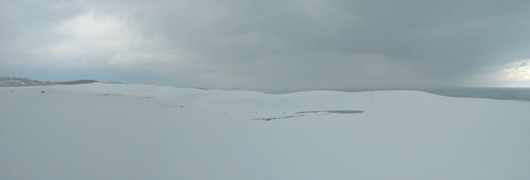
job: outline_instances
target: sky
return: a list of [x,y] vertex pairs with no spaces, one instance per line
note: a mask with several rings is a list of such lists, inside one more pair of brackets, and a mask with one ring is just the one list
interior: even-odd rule
[[89,79],[170,86],[230,89],[280,89],[287,90],[370,88],[450,87],[530,87],[530,32],[530,1],[456,1],[426,1],[414,0],[392,1],[315,0],[255,1],[218,0],[144,1],[14,1],[0,0],[0,76],[26,77],[38,80],[61,81],[83,79]]

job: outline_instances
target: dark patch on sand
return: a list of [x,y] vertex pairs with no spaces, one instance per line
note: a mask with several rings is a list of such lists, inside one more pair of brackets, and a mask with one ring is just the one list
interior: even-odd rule
[[277,119],[284,119],[288,118],[301,117],[306,116],[304,115],[300,115],[296,116],[287,116],[283,117],[267,118],[257,118],[252,120],[260,120],[269,121]]
[[[356,110],[323,110],[319,111],[303,111],[295,113],[297,114],[309,114],[326,113],[321,115],[333,114],[360,114],[364,113],[364,111]],[[269,121],[279,119],[293,118],[298,117],[303,117],[307,115],[297,115],[293,116],[278,117],[268,118],[257,118],[252,120],[260,120]]]
[[99,95],[106,96],[120,96],[123,94],[117,94],[107,93],[103,93],[105,94],[101,94]]
[[327,114],[360,114],[364,113],[364,111],[356,110],[322,110],[318,111],[307,111],[297,112],[296,114],[310,113],[314,113],[317,114],[315,113],[327,112]]

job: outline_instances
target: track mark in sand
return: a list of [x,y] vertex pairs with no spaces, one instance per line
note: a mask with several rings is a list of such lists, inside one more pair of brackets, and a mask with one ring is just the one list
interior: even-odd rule
[[[140,99],[145,100],[149,102],[153,102],[157,104],[158,106],[166,108],[174,108],[178,107],[180,108],[184,108],[184,106],[182,105],[157,101],[154,97],[148,96],[131,96]],[[104,96],[115,97],[123,95],[121,94],[105,93],[103,94],[97,94],[100,96]]]
[[319,111],[307,111],[297,112],[296,114],[312,113],[317,114],[315,113],[328,112],[325,114],[360,114],[364,113],[364,111],[356,110],[321,110]]
[[105,93],[103,94],[98,94],[101,96],[120,96],[123,94],[117,94],[109,93]]
[[[364,111],[356,110],[321,110],[319,111],[303,111],[295,113],[297,114],[317,114],[321,115],[336,114],[360,114],[364,113]],[[292,116],[277,117],[269,118],[256,118],[252,120],[260,120],[269,121],[279,119],[293,118],[298,117],[303,117],[307,115],[296,115]],[[326,113],[324,114],[318,114],[320,113]]]
[[306,115],[299,115],[297,116],[287,116],[283,117],[267,118],[257,118],[252,120],[260,120],[269,121],[277,119],[283,119],[287,118],[302,117]]
[[169,103],[159,102],[158,101],[156,102],[158,106],[166,108],[170,108],[177,107],[184,108],[184,106],[180,105],[173,104]]

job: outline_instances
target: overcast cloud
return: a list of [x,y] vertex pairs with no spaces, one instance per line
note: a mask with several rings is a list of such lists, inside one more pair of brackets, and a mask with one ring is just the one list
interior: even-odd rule
[[0,1],[0,76],[20,76],[43,80],[66,80],[82,78],[110,81],[114,80],[132,83],[219,88],[284,89],[321,89],[344,88],[483,86],[530,86],[530,10],[529,1],[373,1],[320,1],[314,0],[290,1],[112,1]]

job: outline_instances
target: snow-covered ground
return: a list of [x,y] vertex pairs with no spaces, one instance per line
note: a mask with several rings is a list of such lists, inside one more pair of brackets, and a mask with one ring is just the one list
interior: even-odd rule
[[249,91],[221,91],[139,85],[94,84],[29,87],[0,87],[0,179],[221,179],[445,179],[530,179],[530,102],[445,97],[418,91],[335,92],[331,91],[313,91],[275,95]]

